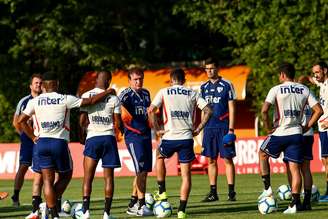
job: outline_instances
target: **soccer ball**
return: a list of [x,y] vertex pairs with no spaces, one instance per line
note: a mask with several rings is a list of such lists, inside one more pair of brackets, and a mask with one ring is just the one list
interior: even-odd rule
[[62,202],[61,209],[61,211],[65,213],[70,214],[72,206],[72,203],[68,200],[64,200],[66,201]]
[[311,197],[311,201],[314,202],[318,202],[320,198],[320,193],[318,189],[315,185],[312,185],[311,194],[312,192]]
[[158,201],[154,204],[153,209],[154,215],[158,216],[156,217],[158,218],[162,218],[171,216],[172,212],[172,208],[169,202],[165,201]]
[[150,193],[146,193],[145,195],[145,199],[146,207],[150,209],[153,209],[153,204],[154,206],[155,201],[152,194]]
[[41,204],[40,202],[39,209],[41,213],[41,218],[46,218],[48,211],[47,213],[47,209],[46,202],[42,202]]
[[272,213],[272,212],[277,210],[278,207],[277,204],[276,200],[271,196],[270,197],[266,197],[261,199],[262,200],[259,200],[258,204],[258,208],[261,214],[267,214]]
[[83,206],[82,203],[76,203],[72,206],[71,211],[71,216],[76,219],[78,219],[82,218],[83,214],[83,208],[82,210]]
[[292,198],[292,194],[291,189],[289,185],[281,185],[280,187],[279,185],[277,192],[278,196],[280,199],[281,200],[290,200]]

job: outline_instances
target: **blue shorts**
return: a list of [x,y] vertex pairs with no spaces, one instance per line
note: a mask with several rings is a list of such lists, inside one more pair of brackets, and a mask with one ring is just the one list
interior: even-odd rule
[[145,172],[151,172],[152,170],[152,142],[151,135],[140,135],[133,133],[129,133],[125,138],[125,142],[132,158],[134,165],[136,173]]
[[206,129],[205,127],[203,135],[203,140],[202,144],[203,148],[202,155],[208,157],[215,159],[217,158],[219,153],[221,158],[232,158],[236,156],[236,153],[235,144],[234,144],[230,146],[224,146],[223,143],[223,136],[228,133],[228,130],[224,128],[217,128],[219,129],[210,128]]
[[19,160],[20,164],[22,164],[26,165],[31,166],[32,162],[33,150],[34,142],[23,132],[20,136],[21,145],[20,146],[20,156]]
[[323,131],[325,132],[319,132],[320,143],[321,147],[321,157],[328,157],[328,131]]
[[107,135],[105,136],[98,136],[92,137],[86,140],[86,142],[84,152],[84,156],[90,157],[91,158],[98,162],[100,158],[101,160],[102,158],[102,167],[105,168],[114,168],[119,167],[121,166],[120,161],[117,145],[117,142],[115,137],[111,135]]
[[312,136],[303,136],[303,148],[304,160],[313,160],[312,145],[313,147],[314,137]]
[[162,140],[158,148],[159,152],[163,157],[167,158],[171,157],[176,151],[178,154],[179,162],[182,163],[188,163],[194,160],[195,158],[193,147],[194,142],[193,139],[187,139],[185,140]]
[[303,135],[301,134],[294,134],[296,135],[282,136],[276,136],[272,135],[268,136],[262,144],[260,148],[260,150],[264,152],[270,156],[276,159],[279,157],[281,152],[284,152],[284,160],[289,162],[302,163],[304,159],[303,148],[302,143],[303,145]]
[[67,142],[66,141],[62,139],[50,138],[41,138],[37,141],[36,145],[37,149],[37,153],[39,160],[40,168],[43,169],[54,169],[55,171],[62,172],[67,172],[72,170],[73,166],[71,157]]
[[33,150],[32,165],[32,169],[34,172],[41,173],[41,170],[40,163],[38,155],[37,147],[38,146],[34,145]]

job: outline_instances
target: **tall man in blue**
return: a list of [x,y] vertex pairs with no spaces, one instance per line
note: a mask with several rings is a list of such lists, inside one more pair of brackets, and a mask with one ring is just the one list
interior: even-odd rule
[[[32,162],[34,144],[32,140],[22,131],[22,129],[18,123],[18,119],[21,114],[26,107],[28,102],[32,99],[40,94],[41,92],[42,76],[39,74],[32,74],[30,82],[30,89],[31,93],[21,99],[17,105],[15,113],[13,119],[13,125],[20,136],[21,145],[20,148],[20,155],[19,166],[18,170],[16,174],[14,188],[14,193],[12,197],[13,205],[17,207],[20,205],[19,198],[19,193],[22,187],[24,182],[24,178],[29,166],[31,166]],[[40,200],[41,186],[37,186],[36,189],[34,185],[33,191],[35,190]],[[32,118],[29,122],[30,126],[33,131],[33,121]],[[41,180],[41,178],[36,175],[35,177]]]
[[150,105],[150,95],[149,91],[143,88],[144,73],[141,69],[133,68],[128,71],[128,78],[130,87],[121,92],[120,97],[122,106],[133,118],[127,123],[123,117],[124,127],[124,134],[125,142],[131,155],[135,167],[136,175],[133,184],[133,188],[131,200],[128,206],[127,214],[133,215],[144,216],[152,215],[152,211],[146,207],[145,202],[146,183],[148,172],[152,172],[152,147],[151,130],[149,126],[148,119],[147,109]]
[[[259,197],[259,199],[273,195],[270,180],[270,170],[269,157],[277,159],[282,151],[284,153],[284,161],[288,163],[289,169],[291,174],[292,200],[289,206],[284,212],[286,214],[293,214],[302,209],[301,208],[300,196],[301,180],[300,167],[304,160],[303,145],[303,133],[307,132],[316,122],[323,113],[322,108],[309,89],[304,85],[294,82],[295,69],[292,64],[287,63],[280,66],[279,71],[279,80],[282,83],[271,88],[262,107],[262,116],[265,127],[269,134],[261,146],[259,152],[259,157],[260,171],[264,185],[264,190]],[[302,125],[304,110],[307,103],[312,110],[312,115],[307,124]],[[275,105],[275,109],[273,129],[270,126],[268,113],[271,105]]]
[[[209,119],[212,111],[208,104],[200,95],[200,94],[182,85],[185,83],[185,72],[181,69],[174,69],[170,74],[170,78],[171,86],[160,90],[156,95],[149,109],[151,120],[154,125],[155,132],[163,139],[157,150],[156,164],[157,180],[159,190],[155,196],[155,200],[162,200],[167,199],[166,189],[165,185],[166,169],[164,159],[169,158],[177,151],[181,169],[181,176],[182,180],[180,190],[180,203],[177,217],[181,219],[186,218],[187,216],[185,211],[191,188],[191,164],[195,157],[193,146],[193,137],[199,134]],[[163,106],[164,129],[160,128],[153,113]],[[200,123],[196,128],[194,126],[193,116],[195,112],[197,106],[204,114]]]
[[[56,206],[56,199],[62,195],[70,181],[72,174],[72,162],[67,142],[69,141],[69,113],[70,109],[97,103],[107,96],[111,91],[108,90],[90,98],[85,99],[81,99],[71,95],[64,95],[57,93],[59,83],[56,74],[52,72],[48,72],[43,75],[43,85],[44,93],[29,101],[25,109],[18,119],[18,123],[29,138],[36,142],[36,148],[42,175],[44,187],[44,192],[47,206],[53,219],[59,218]],[[37,123],[36,125],[39,130],[39,137],[35,136],[28,125],[28,121],[34,113]],[[58,172],[58,178],[55,184],[55,172]]]
[[236,193],[234,189],[235,183],[235,167],[233,161],[233,159],[236,155],[234,142],[228,145],[224,145],[223,138],[226,134],[234,134],[235,112],[235,103],[236,95],[233,86],[230,82],[219,76],[216,64],[213,62],[207,62],[205,65],[205,70],[209,80],[201,86],[201,96],[209,103],[213,110],[213,113],[209,121],[204,128],[203,139],[203,148],[202,155],[208,157],[208,175],[210,187],[210,191],[202,201],[207,202],[218,201],[217,186],[217,177],[218,173],[217,159],[219,154],[224,159],[226,170],[226,174],[228,185],[228,201],[236,201]]
[[[98,162],[101,158],[105,183],[104,187],[105,195],[105,203],[103,219],[112,219],[113,217],[110,213],[114,189],[114,168],[121,167],[115,135],[114,120],[118,127],[121,127],[120,102],[117,96],[113,95],[110,95],[99,103],[91,106],[81,108],[80,121],[80,125],[82,129],[86,130],[87,134],[85,143],[84,139],[80,139],[81,143],[85,144],[84,155],[84,160],[83,164],[84,168],[83,193],[83,219],[89,219],[90,215],[89,211],[90,197],[92,189],[92,184]],[[100,93],[107,89],[111,81],[111,72],[102,71],[97,74],[96,84],[95,88],[83,94],[81,98],[88,98]]]

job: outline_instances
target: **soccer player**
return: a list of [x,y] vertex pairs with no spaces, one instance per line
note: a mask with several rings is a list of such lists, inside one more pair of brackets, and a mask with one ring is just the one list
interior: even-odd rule
[[[59,83],[56,74],[52,72],[48,72],[43,75],[43,81],[42,86],[45,92],[29,101],[25,109],[18,119],[18,124],[20,124],[23,130],[32,141],[36,142],[36,148],[43,179],[45,199],[49,212],[53,219],[59,218],[56,206],[56,199],[62,195],[70,181],[72,174],[72,162],[67,142],[69,141],[69,110],[77,107],[95,104],[100,101],[108,95],[110,91],[106,91],[87,99],[82,99],[69,95],[64,95],[57,93]],[[37,121],[36,127],[38,128],[39,136],[35,136],[28,125],[28,121],[34,113]],[[56,170],[58,173],[58,179],[54,184]]]
[[[86,128],[87,132],[84,153],[84,169],[83,192],[83,218],[86,219],[90,218],[89,208],[91,191],[92,191],[92,183],[95,173],[95,172],[99,159],[101,159],[102,163],[105,185],[105,205],[103,219],[109,219],[113,218],[110,212],[112,202],[114,187],[114,168],[121,167],[120,162],[114,128],[114,121],[116,122],[118,127],[120,127],[121,118],[120,117],[120,101],[116,95],[109,95],[107,98],[95,105],[81,108],[80,121],[81,129],[84,129],[85,124],[88,124]],[[83,94],[81,98],[88,98],[105,91],[109,86],[111,79],[111,72],[102,71],[98,73],[95,88]],[[84,144],[83,139],[81,139],[83,143]]]
[[[185,82],[185,72],[181,69],[175,69],[170,74],[170,78],[171,86],[160,90],[155,97],[149,108],[149,112],[151,116],[151,120],[154,125],[155,130],[158,135],[163,136],[157,152],[156,165],[157,179],[159,190],[155,196],[155,200],[163,200],[167,199],[165,183],[166,170],[164,160],[165,158],[169,158],[177,151],[181,169],[181,173],[182,181],[180,191],[180,204],[178,210],[178,218],[186,218],[186,214],[185,211],[191,188],[191,164],[195,157],[193,146],[193,137],[199,134],[209,119],[212,111],[207,102],[196,92],[189,88],[182,86]],[[196,105],[204,114],[200,123],[194,130],[192,120]],[[154,114],[160,107],[163,107],[164,130],[160,129]]]
[[[149,126],[147,110],[150,104],[150,95],[149,91],[143,88],[144,73],[141,69],[133,68],[128,71],[128,79],[130,87],[122,91],[119,96],[121,101],[122,107],[132,116],[132,120],[127,122],[123,118],[124,126],[124,139],[132,158],[137,176],[134,178],[132,196],[126,213],[130,215],[147,216],[153,214],[151,210],[146,207],[145,202],[146,183],[148,172],[152,172],[152,147],[151,130]],[[122,111],[122,117],[124,116]]]
[[[27,171],[32,162],[34,144],[32,140],[23,132],[21,127],[18,123],[18,119],[21,114],[26,107],[29,101],[40,94],[41,92],[42,76],[39,74],[32,74],[30,81],[30,94],[22,98],[17,105],[15,114],[14,115],[12,123],[20,137],[21,144],[20,149],[20,155],[19,166],[18,170],[16,174],[14,186],[14,193],[11,198],[13,202],[13,206],[17,207],[20,205],[19,198],[19,194],[24,182],[24,178]],[[33,187],[37,193],[41,192],[41,187]],[[34,126],[32,125],[33,121],[29,120],[30,127]],[[35,176],[35,180],[38,180],[37,176]]]
[[234,188],[235,184],[235,168],[233,159],[236,155],[235,144],[224,145],[223,138],[226,134],[234,134],[235,112],[235,102],[236,96],[232,83],[218,75],[218,72],[216,64],[212,62],[207,62],[205,65],[205,70],[209,80],[200,87],[202,97],[208,102],[213,110],[213,113],[209,121],[204,128],[203,141],[203,149],[202,154],[208,158],[208,176],[210,187],[210,191],[202,201],[207,202],[217,201],[219,198],[217,192],[217,179],[218,173],[217,159],[219,154],[224,159],[228,186],[228,201],[236,201],[236,193]]
[[[281,84],[277,85],[270,89],[262,108],[262,114],[264,126],[270,134],[268,136],[261,146],[259,152],[260,171],[264,185],[264,190],[258,199],[273,195],[270,180],[270,170],[269,157],[277,159],[282,151],[284,154],[284,160],[287,161],[291,174],[292,181],[291,185],[292,189],[292,200],[289,207],[283,212],[287,214],[295,213],[301,209],[300,196],[301,183],[300,164],[304,161],[303,147],[302,145],[303,137],[302,133],[308,131],[319,118],[322,114],[322,108],[308,88],[304,85],[294,82],[295,70],[294,65],[287,63],[280,66],[279,71],[279,79]],[[312,115],[308,122],[305,126],[302,126],[303,111],[307,103],[312,110]],[[273,129],[270,131],[269,117],[268,113],[271,105],[275,105],[275,112]]]
[[303,82],[307,80],[313,84],[317,85],[320,89],[320,103],[323,109],[324,113],[320,118],[318,122],[319,133],[321,148],[321,156],[322,162],[325,168],[326,178],[326,191],[324,195],[319,198],[323,201],[328,201],[328,68],[326,63],[322,61],[314,64],[312,70],[314,77],[304,76],[299,78],[300,82]]

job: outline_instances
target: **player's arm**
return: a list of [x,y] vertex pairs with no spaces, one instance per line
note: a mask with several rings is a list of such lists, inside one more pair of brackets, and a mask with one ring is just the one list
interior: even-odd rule
[[230,100],[229,102],[228,100],[229,117],[229,133],[232,133],[230,134],[234,133],[235,117],[235,102],[234,100]]
[[19,116],[17,123],[18,121],[18,125],[22,128],[22,130],[34,143],[38,138],[38,137],[34,135],[34,131],[32,127],[29,125],[28,121],[30,118],[30,116],[23,113]]
[[108,95],[113,94],[113,89],[109,89],[105,90],[105,91],[91,97],[87,98],[82,98],[82,101],[80,106],[84,106],[93,105],[101,101]]
[[271,125],[269,119],[269,110],[271,106],[271,103],[265,101],[262,107],[261,113],[264,126],[264,127],[268,133],[272,132],[271,127]]
[[199,124],[195,130],[193,130],[193,134],[194,136],[198,135],[205,126],[208,121],[210,118],[213,112],[210,106],[207,104],[202,110],[202,115],[201,120]]
[[88,116],[89,115],[85,112],[80,112],[79,121],[79,141],[82,145],[83,144],[85,143],[86,135],[86,130],[89,123]]
[[315,105],[311,107],[312,111],[312,115],[309,121],[306,125],[307,126],[303,127],[303,132],[307,132],[318,120],[323,113],[323,110],[320,104],[318,103],[316,104]]
[[154,130],[155,133],[159,136],[161,136],[165,134],[165,130],[163,130],[159,124],[159,122],[156,115],[157,110],[159,110],[160,109],[156,106],[151,104],[149,108],[148,109],[149,121]]
[[116,129],[117,129],[121,132],[122,136],[124,132],[124,127],[123,122],[121,116],[121,114],[119,113],[114,113],[114,118],[113,116],[114,120],[114,125]]
[[15,113],[13,117],[12,125],[13,125],[15,129],[18,134],[21,134],[22,131],[20,125],[18,124],[18,120],[19,116]]
[[301,76],[300,76],[297,81],[300,83],[304,83],[303,84],[306,82],[310,82],[312,84],[316,84],[316,83],[313,77],[305,75]]

